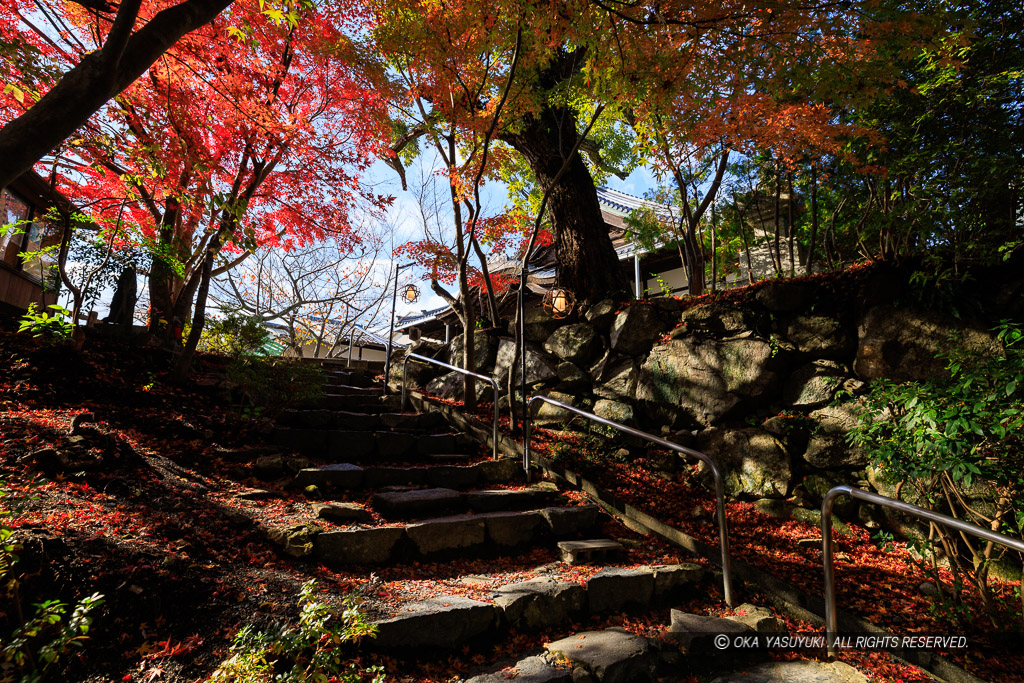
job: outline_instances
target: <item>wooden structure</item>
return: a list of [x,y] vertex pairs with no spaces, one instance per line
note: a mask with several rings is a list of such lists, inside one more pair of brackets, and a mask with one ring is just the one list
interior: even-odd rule
[[67,198],[49,186],[45,180],[32,171],[20,177],[0,194],[0,224],[7,226],[0,238],[0,310],[16,315],[23,313],[32,302],[44,306],[55,303],[57,294],[57,281],[52,277],[50,268],[56,256],[23,257],[24,253],[37,252],[43,248],[57,244],[60,238],[60,228],[45,217],[49,209],[56,206],[70,213],[75,209]]

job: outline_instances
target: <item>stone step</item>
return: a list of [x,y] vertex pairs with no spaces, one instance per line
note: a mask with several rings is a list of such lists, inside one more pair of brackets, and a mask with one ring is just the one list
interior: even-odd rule
[[313,407],[331,410],[340,410],[373,413],[388,412],[392,409],[383,404],[377,396],[343,395],[326,394],[315,400]]
[[459,490],[465,490],[487,485],[513,483],[520,480],[523,475],[520,461],[516,458],[503,458],[496,460],[485,460],[469,466],[451,465],[436,465],[428,467],[381,467],[375,466],[363,467],[350,463],[333,464],[299,470],[292,483],[292,487],[303,488],[312,485],[328,489],[363,489],[374,490],[387,486],[399,486],[403,485],[420,486],[428,485]]
[[353,396],[378,398],[383,396],[383,387],[377,386],[363,387],[344,384],[330,384],[325,389],[326,396]]
[[568,564],[580,564],[604,561],[619,553],[622,549],[622,544],[609,539],[594,539],[578,541],[565,541],[557,543],[561,553],[562,561]]
[[366,373],[354,372],[339,370],[324,370],[325,386],[343,385],[366,388],[374,386],[373,376]]
[[531,488],[518,490],[498,489],[473,491],[462,493],[450,488],[429,488],[416,490],[383,492],[375,495],[371,500],[371,507],[388,520],[412,519],[432,515],[458,511],[471,511],[477,513],[534,509],[554,505],[560,495],[556,490],[545,488]]
[[446,463],[466,463],[479,456],[474,454],[462,453],[438,453],[436,454],[429,454],[426,458],[427,462]]
[[379,493],[372,496],[370,506],[387,520],[409,519],[449,513],[462,507],[464,494],[450,488],[429,488],[416,490]]
[[386,430],[372,430],[322,429],[291,427],[275,427],[273,434],[273,443],[283,449],[297,450],[305,455],[333,461],[346,461],[372,459],[387,461],[421,460],[427,456],[436,453],[472,452],[477,445],[468,436],[450,433],[420,434]]
[[394,527],[357,528],[322,532],[310,536],[311,550],[318,560],[329,565],[364,564],[384,563],[390,559],[429,556],[437,553],[465,550],[499,552],[509,551],[554,534],[551,511],[558,510],[559,529],[565,529],[566,517],[572,517],[576,524],[576,532],[587,529],[596,522],[597,517],[590,508],[596,506],[581,506],[573,508],[555,508],[518,512],[511,511],[456,515],[428,519]]
[[569,663],[575,673],[571,680],[582,680],[584,671],[596,683],[640,683],[655,680],[655,673],[658,663],[658,653],[645,638],[631,634],[620,628],[610,628],[605,630],[577,633],[560,640],[545,644],[548,654],[557,661]]
[[[641,608],[658,607],[698,588],[706,578],[704,570],[696,565],[664,565],[630,570],[607,568],[603,572],[629,571],[632,583],[646,589],[639,591],[623,583],[613,585],[595,575],[585,585],[548,576],[544,576],[496,588],[489,596],[476,601],[454,596],[441,596],[406,606],[396,615],[376,621],[379,636],[368,645],[377,648],[440,648],[452,650],[462,648],[475,638],[508,629],[536,632],[574,620],[587,613],[594,614],[623,609],[627,605]],[[609,599],[608,592],[625,588],[631,594],[641,594],[643,602],[633,604]],[[585,639],[576,634],[572,649],[579,650]],[[560,652],[562,640],[547,646]],[[504,680],[483,677],[481,681]],[[528,669],[520,669],[519,677],[523,675]],[[521,680],[535,680],[524,676]]]

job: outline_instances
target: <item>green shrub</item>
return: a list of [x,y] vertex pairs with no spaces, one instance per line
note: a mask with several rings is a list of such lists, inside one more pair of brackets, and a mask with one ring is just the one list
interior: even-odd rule
[[332,613],[328,605],[314,599],[318,584],[311,579],[301,587],[299,596],[300,616],[297,626],[276,626],[266,631],[257,631],[247,626],[238,631],[231,647],[232,655],[214,673],[210,680],[214,683],[262,683],[271,681],[324,683],[336,681],[340,683],[357,683],[368,680],[379,683],[385,679],[382,667],[363,668],[347,656],[346,646],[363,637],[375,637],[376,629],[358,608],[356,596],[346,596],[341,614]]
[[[957,344],[945,358],[949,377],[899,384],[886,380],[876,381],[862,400],[864,407],[857,426],[850,434],[851,442],[864,448],[873,464],[883,470],[889,480],[903,482],[897,491],[915,503],[1017,538],[1024,534],[1024,335],[1019,327],[1004,321],[995,331],[1001,346],[1000,352],[980,353]],[[993,608],[988,580],[992,561],[1006,552],[1002,547],[932,524],[930,535],[948,558],[954,575],[953,598],[958,603],[961,583],[968,580],[978,588],[988,608]],[[930,573],[939,580],[934,554]]]
[[41,311],[36,303],[31,303],[26,313],[19,322],[18,332],[29,332],[35,337],[45,339],[49,341],[62,341],[70,337],[73,331],[73,325],[71,321],[72,312],[56,304],[47,306],[47,308],[53,310],[53,314]]
[[87,638],[92,621],[90,613],[103,602],[102,595],[96,593],[83,599],[72,607],[70,617],[66,617],[70,605],[59,600],[50,599],[33,604],[34,611],[31,617],[24,615],[19,591],[21,582],[13,574],[13,567],[17,563],[20,546],[13,540],[13,530],[6,522],[24,502],[25,497],[7,495],[0,489],[0,579],[15,626],[9,638],[0,637],[0,683],[35,683],[43,680],[49,671],[74,647],[80,647]]
[[[271,338],[261,318],[246,315],[239,311],[229,311],[224,318],[206,320],[198,346],[199,350],[231,356],[244,356],[259,355],[264,344]],[[188,330],[183,333],[187,337]]]

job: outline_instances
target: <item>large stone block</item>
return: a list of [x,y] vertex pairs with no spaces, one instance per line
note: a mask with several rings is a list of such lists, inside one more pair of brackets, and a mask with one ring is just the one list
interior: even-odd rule
[[788,378],[783,393],[783,398],[786,403],[793,406],[806,409],[823,406],[832,400],[847,378],[846,370],[838,362],[827,360],[817,360],[797,368]]
[[722,341],[691,338],[673,341],[666,345],[656,346],[641,367],[637,391],[637,400],[651,403],[676,406],[693,421],[700,424],[711,425],[725,416],[744,399],[768,399],[777,388],[777,375],[772,346],[766,341],[750,337]]
[[459,515],[433,519],[407,525],[404,531],[422,555],[440,551],[469,547],[482,544],[485,538],[486,523],[482,516]]
[[998,352],[998,346],[989,333],[978,327],[969,327],[951,316],[896,308],[887,304],[869,309],[858,325],[858,345],[853,369],[862,380],[886,378],[901,382],[947,376],[944,360],[935,356],[940,353],[951,349],[950,332],[959,332],[966,347],[977,353]]
[[552,654],[586,670],[600,683],[641,683],[654,680],[653,672],[655,661],[649,644],[646,639],[628,633],[621,629],[612,628],[607,630],[579,633],[545,645],[546,649]]
[[[539,350],[531,344],[526,344],[526,383],[530,386],[553,379],[557,377],[557,361]],[[514,341],[510,339],[502,339],[499,345],[494,374],[500,386],[506,386],[508,379],[509,371],[513,361],[515,345]],[[520,363],[517,361],[515,370],[513,374],[514,380],[518,385],[521,376]]]
[[599,511],[598,505],[583,505],[585,506],[562,507],[549,507],[539,511],[548,523],[552,533],[559,537],[572,535],[592,527],[597,523]]
[[339,489],[349,489],[358,488],[362,485],[364,470],[359,466],[348,463],[338,463],[319,467],[302,469],[295,476],[292,485],[297,488],[304,488],[311,485],[322,486],[327,486]]
[[[792,472],[791,459],[783,444],[775,435],[757,428],[730,430],[715,428],[701,433],[698,441],[699,449],[713,458],[724,471],[724,482],[727,495],[760,498],[784,497],[788,494],[791,484]],[[703,477],[708,487],[712,486],[710,469],[702,465]]]
[[494,460],[490,460],[479,463],[473,467],[477,472],[480,479],[485,483],[489,484],[508,483],[518,479],[524,474],[522,459],[505,457]]
[[336,461],[351,460],[359,460],[373,456],[376,452],[377,444],[374,432],[352,431],[330,431],[328,441],[328,454],[331,459]]
[[560,360],[578,364],[589,363],[600,350],[601,346],[601,339],[593,326],[587,323],[577,323],[560,327],[548,337],[543,346],[546,352],[559,358]]
[[470,679],[465,683],[506,683],[513,678],[517,683],[585,683],[574,676],[571,666],[561,665],[553,660],[550,655],[544,656],[539,655],[523,659],[515,663],[514,667],[509,667],[495,672],[479,675]]
[[689,613],[673,609],[670,612],[671,623],[666,638],[673,641],[686,648],[689,654],[713,654],[717,649],[714,644],[715,636],[723,634],[732,637],[756,634],[752,626],[729,619]]
[[855,346],[854,340],[837,318],[819,316],[799,316],[792,319],[785,327],[783,334],[795,347],[797,351],[821,358],[847,358],[853,353]]
[[805,660],[807,661],[777,662],[769,662],[748,667],[738,671],[715,678],[711,683],[867,683],[867,677],[853,667],[843,662],[824,662]]
[[646,607],[650,602],[654,590],[655,580],[653,571],[645,569],[627,569],[610,567],[601,570],[587,581],[587,592],[591,612],[595,613],[632,607]]
[[610,331],[610,341],[611,349],[622,354],[632,356],[646,353],[667,327],[661,319],[653,306],[640,303],[634,303],[629,305],[617,315]]
[[403,535],[403,529],[399,527],[379,527],[364,529],[350,529],[320,533],[315,538],[314,553],[317,559],[327,564],[350,564],[381,563],[388,560],[394,547]]
[[543,524],[545,520],[539,512],[533,511],[529,512],[494,512],[481,514],[476,517],[481,518],[486,522],[487,535],[491,542],[500,546],[511,547],[522,545],[533,539],[539,526]]
[[594,393],[598,396],[612,400],[631,401],[635,398],[639,373],[638,367],[632,359],[626,358],[611,358],[601,366],[599,374],[594,378]]
[[373,496],[371,502],[372,508],[388,519],[401,519],[450,512],[461,503],[462,495],[457,491],[445,488],[432,488],[409,491],[402,491],[379,493]]
[[474,638],[481,636],[495,629],[500,617],[500,610],[493,605],[456,596],[439,596],[406,607],[397,616],[375,622],[378,628],[377,637],[370,643],[376,648],[440,648],[450,650],[462,647]]
[[496,590],[494,596],[494,603],[503,609],[506,621],[514,628],[541,629],[561,623],[586,607],[586,593],[578,584],[559,580],[551,577],[541,577],[534,579],[504,586]]

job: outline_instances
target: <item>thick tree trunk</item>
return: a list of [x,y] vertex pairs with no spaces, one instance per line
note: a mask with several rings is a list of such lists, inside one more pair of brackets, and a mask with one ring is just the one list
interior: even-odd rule
[[161,11],[151,20],[125,40],[112,35],[103,48],[86,55],[79,64],[66,73],[50,91],[26,112],[0,129],[0,187],[6,186],[68,137],[102,106],[138,78],[168,49],[182,36],[210,22],[230,4],[231,0],[188,0]]
[[566,169],[556,185],[552,183],[576,141],[576,121],[572,111],[559,107],[546,107],[535,117],[528,120],[525,127],[515,134],[505,134],[500,137],[525,157],[541,187],[551,188],[547,208],[554,228],[560,284],[572,291],[578,299],[595,301],[610,296],[622,296],[629,292],[629,283],[620,266],[602,217],[594,182],[581,156],[573,152]]
[[204,260],[202,268],[191,329],[184,348],[175,365],[172,375],[175,380],[182,382],[187,379],[196,350],[204,327],[206,307],[212,270],[215,257],[219,249],[219,240],[215,239],[210,246]]

